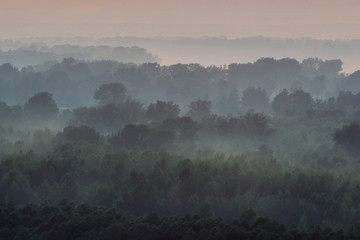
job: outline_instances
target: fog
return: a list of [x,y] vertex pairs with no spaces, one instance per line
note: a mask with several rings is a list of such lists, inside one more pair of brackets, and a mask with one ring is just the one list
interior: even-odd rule
[[360,177],[360,66],[359,1],[351,0],[308,1],[276,0],[198,0],[74,1],[14,1],[2,0],[0,11],[0,218],[0,239],[85,239],[356,239],[360,239]]

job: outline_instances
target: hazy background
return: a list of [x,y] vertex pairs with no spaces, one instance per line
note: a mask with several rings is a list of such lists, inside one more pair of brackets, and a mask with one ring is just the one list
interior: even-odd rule
[[[342,59],[344,72],[351,73],[359,69],[360,55],[359,41],[360,37],[360,17],[358,13],[360,2],[356,0],[306,0],[302,1],[290,0],[192,0],[123,0],[119,1],[107,0],[50,1],[38,0],[0,0],[0,39],[13,39],[29,44],[36,42],[44,42],[49,45],[64,44],[71,44],[84,46],[99,45],[137,47],[144,48],[158,58],[160,64],[191,63],[195,62],[207,65],[221,65],[236,62],[251,62],[262,57],[273,57],[277,58],[292,57],[300,61],[309,57],[319,57],[325,59]],[[9,51],[2,43],[0,50]]]
[[232,38],[257,36],[286,37],[310,37],[320,39],[341,39],[360,38],[360,32],[355,30],[360,28],[360,18],[358,13],[360,2],[356,0],[306,0],[302,1],[290,0],[198,0],[194,1],[186,0],[177,1],[173,0],[123,0],[119,1],[107,0],[50,1],[38,0],[1,0],[0,17],[1,26],[0,33],[2,37],[54,36],[94,36],[98,37],[120,35],[125,36],[134,35],[144,37],[160,36],[165,37],[176,37],[225,36]]

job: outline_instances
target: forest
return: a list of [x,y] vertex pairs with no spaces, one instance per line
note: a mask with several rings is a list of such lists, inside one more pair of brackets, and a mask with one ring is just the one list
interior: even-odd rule
[[61,60],[19,68],[7,62],[0,66],[0,239],[63,239],[335,239],[360,239],[360,70],[347,75],[342,72],[342,61],[338,59],[307,58],[300,62],[295,59],[261,58],[251,63],[236,63],[220,66],[205,66],[194,64],[161,65],[157,63],[124,63],[113,60],[88,60],[68,57]]

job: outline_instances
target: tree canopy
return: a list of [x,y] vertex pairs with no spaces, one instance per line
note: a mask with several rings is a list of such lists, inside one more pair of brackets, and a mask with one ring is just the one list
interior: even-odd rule
[[41,92],[36,94],[30,98],[28,100],[25,104],[24,107],[27,112],[34,116],[38,116],[42,118],[49,118],[55,116],[59,111],[58,107],[51,94],[47,92]]
[[127,97],[126,92],[126,87],[122,84],[117,82],[113,82],[115,83],[102,84],[97,88],[94,94],[94,99],[99,102],[100,105],[115,104],[120,104],[126,101]]

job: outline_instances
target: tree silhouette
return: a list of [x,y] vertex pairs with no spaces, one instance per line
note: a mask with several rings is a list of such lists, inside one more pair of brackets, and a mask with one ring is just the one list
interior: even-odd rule
[[359,124],[354,123],[347,125],[343,126],[343,128],[336,131],[333,139],[334,139],[335,143],[340,146],[346,151],[350,154],[356,156],[360,154],[360,128]]
[[201,122],[206,119],[210,116],[211,103],[210,101],[202,100],[198,100],[190,103],[190,108],[187,114],[189,117],[196,121]]
[[126,88],[123,84],[115,82],[113,83],[103,84],[99,86],[96,90],[94,94],[94,99],[99,102],[100,105],[113,104],[119,104],[124,103],[127,98],[126,92]]
[[42,118],[49,118],[57,114],[59,110],[57,105],[53,99],[51,94],[47,92],[41,92],[33,96],[26,102],[24,107],[27,112],[34,116],[38,116]]
[[150,104],[148,108],[147,109],[146,114],[148,118],[155,122],[160,123],[165,120],[171,118],[177,118],[179,114],[180,110],[177,104],[174,104],[171,100],[170,102],[160,101],[159,100],[154,104]]
[[259,112],[268,112],[270,107],[269,97],[265,90],[259,87],[258,88],[252,87],[248,87],[248,88],[244,90],[241,100],[242,105],[242,109],[245,111],[251,110],[252,109]]

